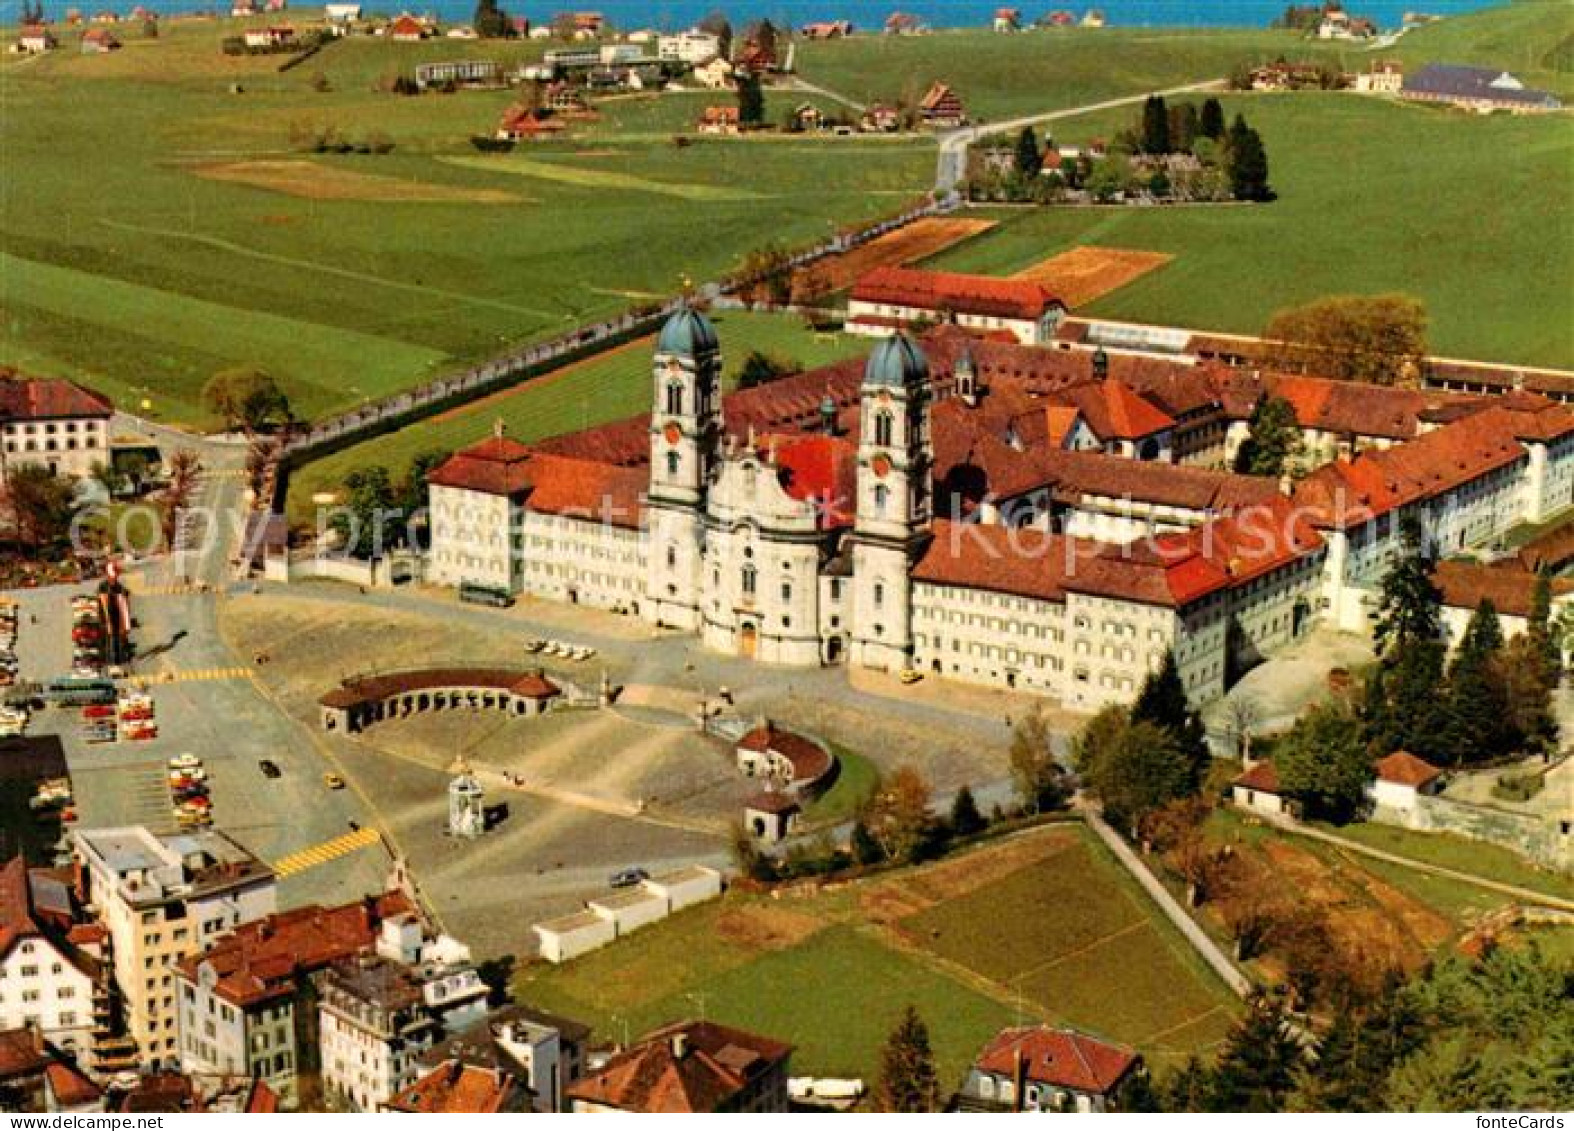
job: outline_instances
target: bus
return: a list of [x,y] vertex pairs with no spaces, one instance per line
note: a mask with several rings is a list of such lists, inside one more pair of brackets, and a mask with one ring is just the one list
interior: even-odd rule
[[44,696],[47,701],[57,706],[83,706],[115,703],[117,695],[116,684],[110,679],[99,677],[62,677],[50,681],[45,685]]
[[513,596],[503,589],[470,582],[462,582],[459,591],[459,597],[462,602],[478,604],[501,608],[511,607],[515,602]]

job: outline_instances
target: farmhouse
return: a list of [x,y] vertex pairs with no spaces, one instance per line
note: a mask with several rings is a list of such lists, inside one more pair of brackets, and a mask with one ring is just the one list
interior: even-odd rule
[[1016,8],[1002,7],[995,10],[992,26],[994,31],[998,33],[1010,33],[1022,30],[1021,10]]
[[913,325],[951,322],[973,331],[1007,331],[1020,343],[1038,345],[1052,340],[1059,320],[1065,313],[1064,306],[1037,283],[984,276],[929,271],[900,267],[881,267],[862,276],[853,287],[849,300],[846,330],[879,338]]
[[93,54],[108,53],[120,49],[121,45],[118,39],[105,28],[97,27],[90,29],[83,33],[80,43],[80,53],[85,54]]
[[270,49],[282,47],[294,43],[296,39],[295,28],[286,25],[247,29],[244,33],[244,41],[247,48]]
[[114,408],[104,396],[63,379],[25,378],[10,370],[0,369],[0,482],[11,468],[29,464],[44,466],[53,472],[79,478],[91,475],[94,465],[110,459],[110,423]]
[[891,14],[884,23],[884,33],[890,35],[911,35],[922,34],[928,31],[928,27],[915,15],[898,11]]
[[901,129],[901,116],[896,107],[882,103],[873,103],[867,107],[860,118],[859,129],[865,132],[894,133]]
[[852,35],[854,30],[853,24],[846,20],[812,22],[802,26],[800,30],[801,37],[807,40],[826,40],[844,38]]
[[1120,1092],[1145,1070],[1140,1056],[1134,1050],[1067,1029],[1039,1026],[1004,1029],[984,1047],[972,1065],[952,1105],[954,1111],[1101,1112],[1120,1109]]
[[429,33],[429,29],[426,23],[408,14],[403,14],[387,26],[386,37],[397,42],[417,42],[426,38]]
[[932,128],[947,129],[956,128],[966,124],[967,118],[962,101],[952,88],[936,80],[928,89],[919,103],[919,114],[921,122]]
[[737,135],[740,131],[740,115],[738,106],[718,106],[713,105],[705,108],[697,124],[697,130],[701,133],[717,135]]
[[1353,81],[1354,88],[1357,92],[1391,95],[1400,94],[1404,80],[1404,69],[1401,62],[1394,60],[1373,61],[1368,70],[1357,74]]
[[1563,102],[1550,93],[1525,87],[1521,81],[1507,71],[1455,65],[1431,64],[1404,78],[1399,94],[1406,100],[1448,104],[1478,113],[1506,112],[1514,114],[1546,113],[1560,109]]
[[717,35],[695,29],[675,34],[659,36],[657,43],[657,56],[662,60],[678,62],[696,66],[721,56],[721,41]]
[[693,73],[696,80],[706,89],[717,90],[731,89],[733,79],[733,67],[731,63],[718,55],[708,62],[696,67]]
[[53,50],[58,46],[58,41],[49,28],[41,25],[27,25],[20,30],[14,50],[20,53],[38,54]]
[[706,1021],[671,1024],[644,1037],[623,1052],[617,1053],[599,1070],[569,1085],[566,1093],[572,1112],[697,1113],[731,1112],[780,1113],[788,1111],[787,1075],[793,1047],[756,1034]]
[[821,110],[814,103],[799,103],[791,112],[789,122],[792,129],[804,132],[817,132],[825,127],[825,119]]
[[560,135],[567,130],[566,124],[553,117],[542,117],[539,113],[516,104],[505,110],[495,136],[500,140],[527,141],[547,140]]

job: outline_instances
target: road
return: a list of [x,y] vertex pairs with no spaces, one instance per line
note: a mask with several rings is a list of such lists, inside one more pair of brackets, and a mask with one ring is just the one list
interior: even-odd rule
[[[1002,133],[1014,133],[1025,127],[1140,103],[1150,97],[1150,93],[1142,93],[1092,104],[1018,117],[952,131],[940,136],[935,191],[937,197],[942,197],[954,191],[965,175],[966,150],[970,144],[982,138]],[[1221,89],[1226,79],[1213,79],[1152,92],[1164,97]]]

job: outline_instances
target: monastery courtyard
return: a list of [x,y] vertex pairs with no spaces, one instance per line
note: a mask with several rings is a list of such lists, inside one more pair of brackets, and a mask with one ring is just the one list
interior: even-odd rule
[[[238,655],[267,657],[256,677],[346,777],[405,856],[417,881],[449,929],[469,939],[480,954],[533,953],[532,922],[577,909],[584,899],[605,891],[609,874],[632,865],[655,871],[692,862],[728,866],[728,826],[756,785],[735,771],[729,744],[700,734],[693,718],[702,696],[714,704],[724,686],[743,721],[764,716],[852,751],[886,772],[910,762],[929,778],[939,805],[965,783],[987,804],[1009,799],[1009,723],[1030,708],[1031,697],[928,680],[906,687],[892,677],[840,668],[779,669],[704,653],[690,635],[656,632],[639,621],[591,610],[526,599],[508,611],[462,605],[449,593],[426,589],[360,593],[348,586],[310,582],[237,596],[224,604],[223,632]],[[347,677],[395,666],[489,665],[542,668],[551,680],[595,693],[603,676],[622,690],[614,707],[559,710],[528,719],[481,711],[440,712],[373,724],[353,737],[323,732],[317,699]],[[506,806],[506,814],[485,837],[471,842],[452,841],[445,832],[449,766],[462,754],[487,788],[487,807]],[[580,662],[528,654],[524,644],[538,637],[597,648],[596,657]],[[1076,717],[1051,712],[1056,729],[1070,731]]]

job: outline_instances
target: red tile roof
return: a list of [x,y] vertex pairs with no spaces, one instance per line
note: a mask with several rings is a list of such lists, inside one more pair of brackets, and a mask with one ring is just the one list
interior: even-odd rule
[[1031,1026],[1002,1030],[980,1053],[975,1063],[979,1070],[999,1077],[1014,1078],[1020,1060],[1029,1082],[1070,1090],[1089,1095],[1109,1095],[1139,1063],[1140,1057],[1133,1049],[1104,1041],[1073,1030]]
[[658,1030],[613,1058],[599,1071],[568,1086],[568,1099],[635,1112],[658,1113],[705,1113],[719,1111],[760,1076],[786,1061],[792,1052],[791,1045],[711,1022],[682,1022]]
[[1353,459],[1324,465],[1302,481],[1295,494],[1296,504],[1308,511],[1319,525],[1341,528],[1361,525],[1377,515],[1442,494],[1525,459],[1527,454],[1514,435],[1520,423],[1512,412],[1498,408],[1492,408],[1387,450],[1362,452]]
[[1442,771],[1419,757],[1404,751],[1398,751],[1378,760],[1374,767],[1377,778],[1381,781],[1418,788],[1427,785],[1442,775]]
[[58,1104],[64,1107],[76,1107],[94,1104],[103,1098],[102,1090],[73,1065],[63,1060],[58,1060],[49,1065],[45,1073],[47,1083]]
[[1176,421],[1116,377],[1105,381],[1076,387],[1066,393],[1096,436],[1103,440],[1139,440],[1174,428]]
[[1280,795],[1281,789],[1276,770],[1271,761],[1259,761],[1233,780],[1231,785],[1259,792]]
[[772,790],[768,790],[752,794],[743,804],[745,808],[765,813],[782,814],[796,812],[801,808],[793,794]]
[[942,521],[935,521],[932,539],[913,569],[913,580],[930,584],[969,587],[1054,602],[1064,601],[1066,576],[1081,562],[1099,551],[1099,543],[1072,539],[1035,528],[1011,528],[1003,525]]
[[1029,281],[891,266],[885,266],[866,273],[854,285],[850,297],[856,301],[921,309],[1020,319],[1039,319],[1051,306],[1064,305],[1040,285]]
[[427,690],[469,688],[488,688],[509,692],[520,697],[545,700],[559,696],[561,689],[538,670],[444,667],[389,673],[350,679],[320,697],[319,704],[333,708],[345,708],[382,700],[394,695]]
[[1137,461],[1095,452],[1056,452],[1043,462],[1054,473],[1057,496],[1074,503],[1086,496],[1125,499],[1219,514],[1229,513],[1249,507],[1274,505],[1282,496],[1277,480],[1265,477],[1241,475],[1190,466]]
[[40,1073],[49,1065],[51,1058],[38,1031],[34,1029],[27,1027],[0,1031],[0,1081]]
[[[1432,577],[1441,592],[1445,605],[1473,611],[1485,600],[1490,600],[1499,614],[1524,618],[1530,615],[1537,575],[1521,567],[1517,559],[1500,563],[1490,564],[1460,561],[1440,561],[1435,567]],[[1559,597],[1574,593],[1574,579],[1554,578],[1550,581],[1552,596]]]
[[399,1112],[433,1114],[489,1114],[503,1112],[520,1094],[520,1086],[512,1075],[500,1069],[464,1064],[456,1060],[447,1060],[389,1101],[389,1109]]
[[425,25],[415,18],[409,15],[402,15],[393,21],[388,30],[389,36],[397,38],[423,38],[426,32]]
[[268,1000],[291,997],[299,990],[301,976],[371,948],[382,920],[394,915],[412,913],[415,909],[401,892],[387,892],[377,897],[331,908],[310,905],[248,923],[221,937],[205,953],[189,956],[176,963],[181,975],[195,982],[202,968],[209,968],[217,977],[212,992],[227,1001],[243,1008]]
[[4,958],[14,944],[23,939],[40,935],[40,929],[33,917],[27,864],[23,857],[17,855],[0,867],[0,959]]
[[818,524],[823,530],[851,526],[855,519],[856,485],[856,444],[842,438],[822,434],[784,439],[776,449],[776,462],[780,469],[783,489],[794,500],[815,502],[818,510]]
[[794,785],[811,785],[831,770],[835,760],[819,743],[766,721],[745,734],[737,743],[737,748],[756,753],[773,753],[786,760],[792,767]]
[[110,417],[114,411],[112,403],[105,397],[67,380],[48,378],[28,378],[17,376],[13,370],[0,369],[0,421],[23,421],[83,417]]
[[526,468],[532,451],[523,444],[506,437],[493,436],[456,453],[429,474],[429,484],[458,488],[492,494],[514,494],[527,489]]

